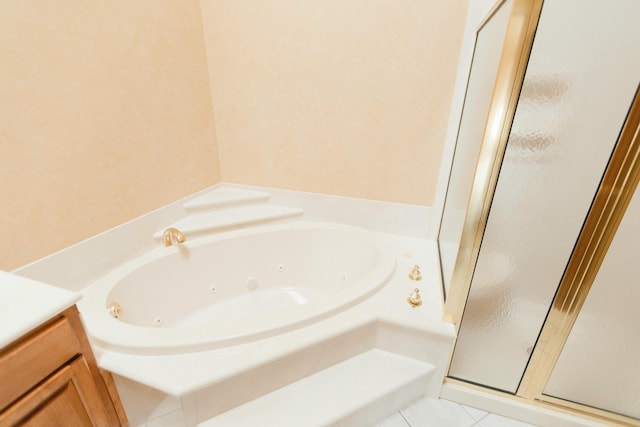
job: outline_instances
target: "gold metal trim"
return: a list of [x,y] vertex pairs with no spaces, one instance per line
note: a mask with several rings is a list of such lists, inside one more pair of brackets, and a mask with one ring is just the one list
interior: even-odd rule
[[640,180],[640,91],[638,91],[633,102],[595,198],[566,269],[550,311],[520,385],[516,394],[526,398],[557,402],[562,400],[543,395],[543,390],[552,372],[611,243]]
[[459,248],[451,281],[448,298],[445,304],[443,320],[459,325],[464,309],[490,208],[512,123],[542,7],[543,0],[513,0],[497,75],[484,132],[483,139],[465,219]]

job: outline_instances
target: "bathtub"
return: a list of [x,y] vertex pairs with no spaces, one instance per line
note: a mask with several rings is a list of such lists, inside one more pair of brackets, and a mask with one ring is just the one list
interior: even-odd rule
[[[107,350],[138,354],[174,354],[208,350],[251,341],[286,332],[321,320],[354,306],[382,288],[393,275],[396,264],[395,253],[373,234],[357,228],[327,223],[299,222],[275,226],[258,227],[189,240],[181,245],[157,248],[120,266],[89,287],[78,304],[92,341]],[[108,310],[116,304],[121,308],[117,318]]]

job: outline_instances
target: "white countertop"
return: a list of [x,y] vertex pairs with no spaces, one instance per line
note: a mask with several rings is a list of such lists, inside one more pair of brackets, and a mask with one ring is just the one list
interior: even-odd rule
[[81,298],[80,294],[10,273],[0,271],[0,350],[7,345],[77,302]]

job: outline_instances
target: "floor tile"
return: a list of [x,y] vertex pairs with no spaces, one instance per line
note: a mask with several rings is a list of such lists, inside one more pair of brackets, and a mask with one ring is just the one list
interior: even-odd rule
[[431,399],[427,398],[419,401],[400,412],[410,425],[412,427],[471,427],[476,422],[467,411],[464,410],[459,404],[445,400]]
[[489,415],[481,420],[478,425],[482,427],[535,427],[534,425],[526,423],[516,420],[508,418],[493,414],[489,414]]
[[410,427],[409,425],[398,411],[396,413],[372,427]]
[[465,411],[469,413],[474,419],[474,420],[479,421],[488,415],[488,412],[478,409],[464,405],[461,405]]

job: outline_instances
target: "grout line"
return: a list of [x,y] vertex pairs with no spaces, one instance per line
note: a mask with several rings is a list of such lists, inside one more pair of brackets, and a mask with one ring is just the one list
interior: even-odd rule
[[473,414],[468,411],[464,405],[460,404],[459,404],[462,409],[476,422],[476,424],[487,417],[487,416],[491,414],[485,411],[486,413],[478,419],[475,418]]
[[398,411],[398,412],[407,425],[408,427],[412,427],[408,420],[405,417],[401,411]]

